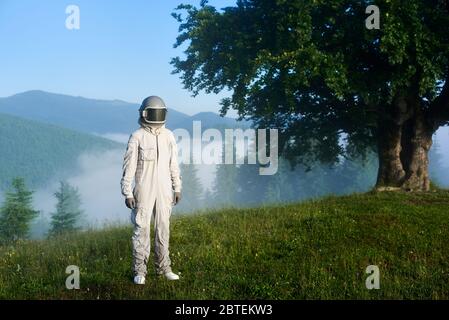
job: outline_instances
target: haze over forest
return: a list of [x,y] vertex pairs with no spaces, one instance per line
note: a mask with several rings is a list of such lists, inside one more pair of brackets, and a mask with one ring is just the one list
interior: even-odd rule
[[[101,226],[106,223],[127,222],[129,215],[120,192],[121,167],[127,140],[131,132],[138,128],[137,119],[138,105],[121,101],[94,100],[39,91],[31,91],[0,99],[0,146],[3,151],[0,157],[0,201],[12,178],[16,176],[23,176],[34,193],[34,206],[42,213],[34,224],[33,233],[36,238],[42,236],[45,232],[50,213],[54,211],[56,201],[54,194],[60,181],[64,180],[78,188],[81,196],[85,225]],[[364,163],[361,159],[345,160],[333,168],[323,164],[315,164],[310,171],[300,165],[292,172],[287,162],[280,158],[279,171],[275,176],[259,176],[257,165],[182,165],[184,201],[174,210],[174,214],[213,207],[231,206],[235,207],[259,205],[263,203],[290,202],[331,194],[341,194],[367,191],[375,184],[377,160],[373,154]],[[249,128],[250,122],[238,122],[231,118],[223,118],[213,112],[205,112],[190,116],[169,107],[168,127],[172,129],[183,128],[191,131],[193,121],[201,121],[203,130],[209,128]],[[449,128],[444,127],[437,132],[431,154],[431,173],[435,182],[441,186],[449,186]],[[34,108],[28,108],[32,102]]]

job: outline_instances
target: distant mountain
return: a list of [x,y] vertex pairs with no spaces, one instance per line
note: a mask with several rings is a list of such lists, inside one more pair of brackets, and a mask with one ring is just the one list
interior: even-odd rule
[[[36,90],[17,94],[9,97],[0,98],[0,112],[22,117],[27,119],[35,120],[89,133],[103,134],[108,133],[123,133],[128,134],[138,128],[137,119],[139,105],[117,100],[98,100],[51,93]],[[184,128],[190,131],[192,127],[192,120],[202,120],[202,128],[217,127],[226,127],[247,126],[246,122],[238,122],[234,119],[220,116],[212,112],[202,112],[192,116],[183,113],[169,108],[167,127],[171,129]]]
[[25,178],[30,187],[42,186],[51,179],[63,173],[69,173],[77,169],[77,159],[80,154],[89,151],[101,152],[117,148],[125,148],[124,145],[96,136],[51,125],[23,119],[13,116],[0,113],[0,189],[6,189],[14,177],[21,176]]

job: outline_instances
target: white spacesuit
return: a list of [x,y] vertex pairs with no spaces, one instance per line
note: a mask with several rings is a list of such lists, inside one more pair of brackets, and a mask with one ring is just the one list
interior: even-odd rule
[[139,121],[141,128],[134,132],[130,137],[124,158],[123,171],[121,182],[122,193],[126,199],[126,205],[132,209],[131,218],[134,228],[132,240],[133,250],[133,267],[135,275],[134,280],[135,284],[144,284],[147,271],[147,265],[150,252],[150,223],[152,218],[154,219],[155,251],[155,266],[158,274],[164,274],[168,280],[178,280],[178,276],[172,272],[169,254],[169,221],[171,214],[172,206],[180,200],[181,194],[181,180],[180,171],[177,159],[177,146],[173,133],[165,127],[165,118],[167,110],[163,101],[159,97],[151,96],[144,100],[140,109],[140,117]]

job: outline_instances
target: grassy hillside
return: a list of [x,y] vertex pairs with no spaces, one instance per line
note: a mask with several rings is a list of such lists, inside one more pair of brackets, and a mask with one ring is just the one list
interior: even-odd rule
[[[239,210],[231,209],[191,216],[175,216],[172,221],[171,255],[174,271],[181,271],[181,281],[171,283],[150,273],[145,287],[137,287],[131,283],[131,251],[130,246],[131,228],[117,227],[99,231],[91,231],[51,241],[22,242],[14,248],[6,247],[0,248],[0,298],[77,299],[211,299],[244,299],[257,298],[280,299],[381,299],[385,298],[410,299],[449,299],[449,191],[439,191],[425,194],[369,194],[335,197],[293,205]],[[81,289],[73,292],[65,289],[65,267],[74,264],[81,268]],[[365,269],[370,263],[380,267],[380,290],[367,290],[365,286]]]
[[55,126],[28,120],[0,113],[0,190],[8,187],[12,178],[19,176],[26,178],[28,184],[33,187],[39,186],[62,171],[73,170],[76,166],[77,157],[82,153],[88,151],[96,151],[100,152],[114,148],[124,148],[121,144],[96,136],[78,132]]

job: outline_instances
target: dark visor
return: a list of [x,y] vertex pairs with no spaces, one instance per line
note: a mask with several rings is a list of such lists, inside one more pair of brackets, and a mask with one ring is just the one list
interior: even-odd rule
[[145,118],[147,121],[156,122],[160,122],[165,121],[166,117],[167,109],[151,109],[149,108],[144,111],[146,111]]

